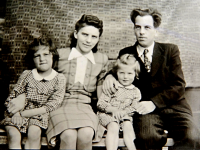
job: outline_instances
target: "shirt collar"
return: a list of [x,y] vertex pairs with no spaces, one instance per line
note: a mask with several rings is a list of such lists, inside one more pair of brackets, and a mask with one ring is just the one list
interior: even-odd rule
[[121,84],[119,84],[119,87],[122,87],[128,89],[133,89],[135,86],[132,84],[128,86],[124,86]]
[[48,80],[46,81],[51,80],[57,75],[57,73],[53,68],[51,74],[47,75],[49,76],[43,77],[42,76],[38,74],[37,69],[36,68],[32,70],[32,72],[34,79],[39,81],[44,80]]
[[76,58],[84,56],[85,57],[89,60],[94,64],[95,64],[94,56],[92,51],[91,51],[88,53],[84,55],[79,52],[76,48],[72,48],[72,49],[69,55],[68,60],[76,59]]
[[151,46],[150,44],[150,46],[146,48],[142,47],[138,44],[137,47],[138,56],[141,57],[143,54],[145,49],[148,49],[150,54],[151,54],[151,57],[153,55],[153,51],[155,43],[154,41]]

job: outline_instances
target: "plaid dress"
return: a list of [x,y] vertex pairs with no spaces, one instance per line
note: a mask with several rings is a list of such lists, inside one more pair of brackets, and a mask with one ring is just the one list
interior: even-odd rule
[[5,114],[5,118],[1,123],[5,125],[7,125],[16,126],[19,130],[20,132],[25,133],[26,133],[28,127],[32,125],[36,125],[44,129],[47,129],[48,125],[48,121],[49,113],[50,112],[54,110],[60,106],[64,96],[65,90],[65,84],[66,80],[63,74],[62,74],[55,72],[55,76],[53,79],[49,80],[37,80],[35,79],[32,71],[30,70],[25,70],[20,76],[18,81],[13,90],[8,98],[5,103],[6,106],[8,106],[10,101],[14,98],[23,93],[27,94],[26,95],[24,110],[32,109],[36,108],[45,107],[47,113],[39,115],[31,116],[33,117],[27,118],[23,117],[23,124],[21,125],[16,125],[11,122],[11,120],[12,114],[11,114],[6,111]]
[[58,52],[59,54],[58,71],[63,73],[66,77],[67,82],[66,83],[66,92],[64,97],[64,101],[62,102],[62,106],[56,110],[50,113],[50,117],[49,126],[47,130],[47,138],[50,145],[55,146],[56,136],[59,136],[64,130],[69,129],[75,129],[83,127],[91,127],[96,134],[97,128],[99,123],[98,118],[94,112],[90,104],[91,100],[92,93],[96,91],[97,86],[102,84],[101,79],[105,74],[107,69],[107,65],[108,59],[106,55],[98,52],[94,53],[95,65],[88,60],[87,64],[85,77],[84,84],[79,83],[81,82],[74,83],[76,70],[77,59],[69,60],[68,61],[68,57],[70,53],[70,49],[67,48],[63,49],[59,49]]
[[[102,126],[103,126],[106,128],[109,123],[112,122],[116,122],[120,124],[125,120],[130,120],[132,123],[132,117],[134,113],[135,109],[135,105],[138,103],[141,98],[141,94],[139,89],[136,87],[132,85],[131,84],[131,88],[122,87],[120,86],[117,92],[109,97],[103,93],[101,95],[98,101],[97,106],[97,107],[99,110],[97,113],[99,120]],[[106,113],[106,108],[110,106],[116,107],[120,110],[123,110],[127,113],[125,113],[123,118],[119,119],[119,120],[113,117],[112,118],[112,114]]]

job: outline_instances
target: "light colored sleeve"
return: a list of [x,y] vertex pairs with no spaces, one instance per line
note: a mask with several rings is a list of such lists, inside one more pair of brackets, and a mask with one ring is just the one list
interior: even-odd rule
[[66,88],[66,79],[64,75],[59,73],[58,76],[58,81],[56,85],[55,90],[49,98],[48,101],[45,106],[46,107],[46,111],[49,112],[50,112],[58,108],[58,106],[59,108],[63,100]]
[[108,96],[102,92],[102,93],[97,103],[97,108],[101,111],[105,112],[106,108],[109,106],[111,106],[110,102],[111,98],[111,97]]
[[26,80],[31,71],[32,70],[25,70],[20,76],[18,80],[10,94],[5,103],[6,108],[7,107],[10,101],[14,98],[15,98],[20,95],[24,93],[26,93],[26,88],[27,82]]
[[136,86],[133,90],[132,95],[133,93],[133,97],[131,105],[125,108],[125,110],[127,114],[131,114],[135,112],[136,111],[135,107],[137,103],[141,100],[141,92],[140,91]]

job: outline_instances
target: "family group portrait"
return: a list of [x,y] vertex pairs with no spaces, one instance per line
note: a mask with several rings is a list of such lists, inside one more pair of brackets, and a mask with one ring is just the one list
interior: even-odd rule
[[189,1],[179,0],[61,0],[2,0],[0,8],[0,131],[0,150],[18,149],[65,150],[200,150],[200,25],[200,0]]

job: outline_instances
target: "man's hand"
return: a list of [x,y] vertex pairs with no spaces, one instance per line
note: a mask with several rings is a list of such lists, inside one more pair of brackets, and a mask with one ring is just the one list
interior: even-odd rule
[[150,113],[154,111],[156,107],[154,103],[151,101],[142,101],[138,103],[137,103],[136,107],[136,111],[140,114],[144,115]]
[[118,88],[119,83],[112,75],[108,75],[105,79],[105,82],[104,80],[102,88],[104,93],[104,94],[109,95],[111,95],[115,93]]
[[22,125],[23,121],[23,120],[19,112],[18,112],[13,115],[11,120],[13,124],[20,125]]
[[20,95],[16,98],[12,99],[9,103],[8,108],[8,112],[15,114],[17,112],[23,109],[25,104],[25,97],[26,99],[25,93],[24,93]]

